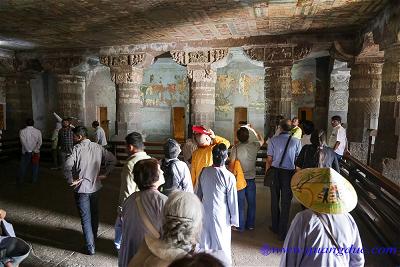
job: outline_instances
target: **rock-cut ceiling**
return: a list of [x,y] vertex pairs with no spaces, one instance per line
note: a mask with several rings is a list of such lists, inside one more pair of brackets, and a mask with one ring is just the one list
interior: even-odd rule
[[389,0],[269,0],[265,1],[249,0],[138,0],[134,1],[110,0],[10,0],[0,2],[0,48],[19,49],[44,48],[65,48],[94,47],[161,42],[173,42],[199,40],[213,40],[264,35],[273,35],[310,32],[351,31],[363,25],[376,16]]

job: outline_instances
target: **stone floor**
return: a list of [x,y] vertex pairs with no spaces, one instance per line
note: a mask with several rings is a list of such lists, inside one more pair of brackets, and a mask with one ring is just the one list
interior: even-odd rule
[[[42,164],[40,172],[41,181],[37,184],[26,183],[22,188],[16,188],[15,179],[18,168],[18,162],[12,161],[0,164],[0,207],[8,211],[7,220],[13,224],[18,236],[29,242],[32,246],[32,252],[21,266],[67,266],[71,267],[86,266],[117,266],[117,257],[113,245],[113,227],[119,190],[119,177],[120,169],[115,169],[111,176],[104,182],[104,186],[101,192],[99,238],[96,245],[96,256],[86,256],[80,252],[83,245],[83,239],[79,217],[74,203],[72,190],[68,187],[59,171],[50,170],[46,163]],[[260,248],[266,244],[276,247],[282,246],[282,242],[278,241],[274,235],[268,230],[267,223],[269,219],[269,191],[264,188],[261,183],[257,183],[257,224],[255,230],[242,233],[233,232],[232,245],[232,255],[235,266],[279,266],[280,255],[272,254],[265,256],[260,253]],[[394,265],[384,256],[373,257],[367,256],[366,266],[389,266]],[[364,227],[359,223],[360,230],[364,245],[376,245],[377,241],[372,238]],[[291,213],[292,218],[300,209],[299,204],[294,201]]]

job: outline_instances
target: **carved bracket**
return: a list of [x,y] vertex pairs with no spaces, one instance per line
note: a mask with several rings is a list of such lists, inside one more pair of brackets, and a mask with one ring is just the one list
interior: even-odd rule
[[184,51],[180,50],[174,51],[170,51],[173,60],[177,63],[181,65],[204,64],[210,64],[219,60],[223,59],[228,53],[228,48],[220,48],[216,49],[205,50],[195,51]]
[[265,64],[271,66],[278,65],[292,65],[295,61],[300,60],[307,56],[311,52],[312,46],[311,44],[277,44],[272,46],[271,45],[263,46],[257,46],[243,47],[244,50],[251,59],[261,61],[267,63]]

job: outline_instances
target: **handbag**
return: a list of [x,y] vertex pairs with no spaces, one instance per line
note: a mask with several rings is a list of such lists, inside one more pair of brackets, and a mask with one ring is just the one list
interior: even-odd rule
[[[272,185],[273,180],[276,175],[277,170],[275,167],[271,166],[270,167],[266,172],[264,178],[264,186],[271,187]],[[280,168],[282,164],[287,151],[288,146],[292,137],[292,135],[290,135],[286,144],[279,164],[279,168]]]
[[[232,169],[230,170],[234,175],[236,179],[236,183],[237,191],[244,189],[247,185],[247,183],[244,177],[243,169],[242,169],[240,161],[237,159],[235,159],[232,166],[231,164]],[[235,158],[237,157],[237,147],[235,147],[236,149],[235,156],[236,154]]]
[[32,153],[31,162],[33,164],[38,164],[39,162],[40,157],[40,153]]

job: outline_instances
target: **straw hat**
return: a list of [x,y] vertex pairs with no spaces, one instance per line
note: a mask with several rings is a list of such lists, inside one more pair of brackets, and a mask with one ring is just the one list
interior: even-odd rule
[[355,208],[357,204],[357,194],[350,182],[337,172],[331,168],[309,168],[297,172],[293,177],[291,181],[291,188],[294,195],[298,201],[306,207],[316,212],[330,214],[340,214],[349,212]]

